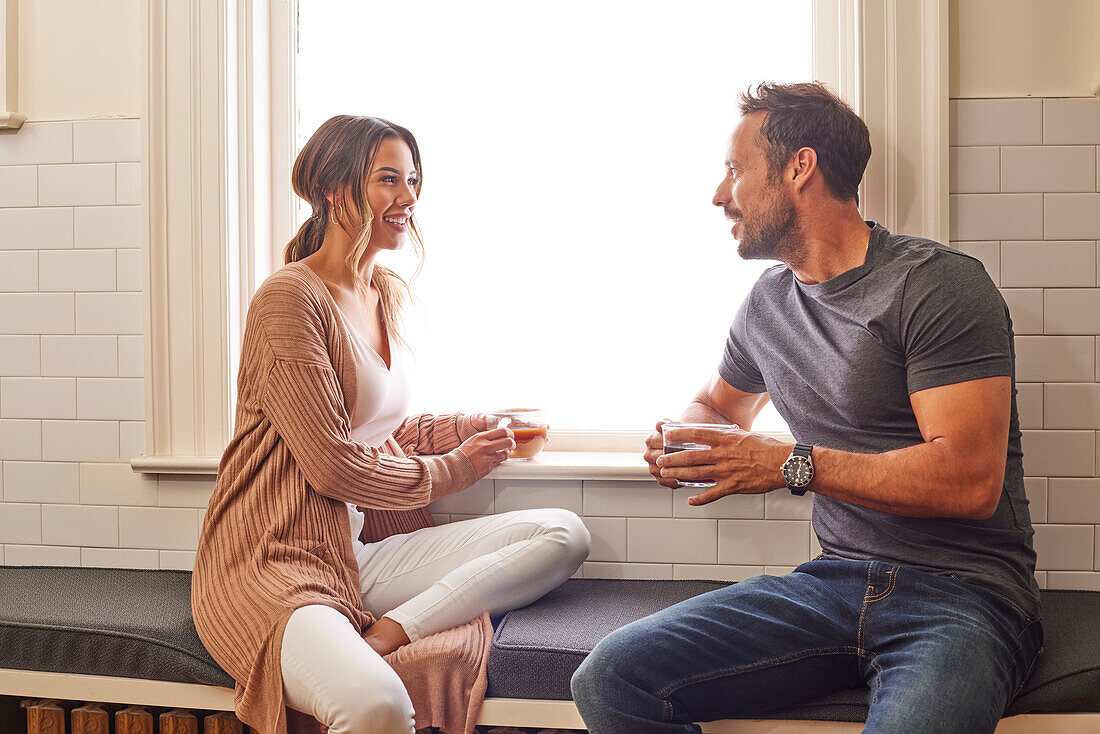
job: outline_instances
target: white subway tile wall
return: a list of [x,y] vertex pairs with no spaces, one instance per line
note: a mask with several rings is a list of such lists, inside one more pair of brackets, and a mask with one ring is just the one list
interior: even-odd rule
[[591,550],[587,560],[597,562],[627,562],[627,518],[594,517],[584,516],[584,522],[591,536]]
[[67,246],[79,248],[101,248],[105,247],[137,249],[141,247],[141,237],[140,206],[103,206],[73,208],[69,228],[71,243]]
[[[1000,288],[1012,313],[1016,333],[1018,398],[1024,437],[1026,487],[1036,532],[1040,584],[1053,588],[1100,588],[1100,546],[1096,538],[1100,520],[1100,349],[1100,259],[1096,240],[1100,239],[1100,102],[1094,99],[962,100],[952,102],[952,200],[958,207],[952,218],[953,245],[980,258]],[[991,148],[999,149],[997,189],[992,188]],[[1016,203],[1027,208],[1009,218],[995,219]],[[991,245],[999,239],[999,258]]]
[[1025,492],[1028,499],[1031,518],[1033,523],[1047,523],[1048,491],[1048,477],[1024,477]]
[[1060,99],[1044,100],[1043,107],[1044,145],[1100,145],[1100,100],[1089,98],[1087,99]]
[[33,252],[13,251],[0,252],[0,291],[11,292],[18,292],[33,291],[39,289],[38,264],[38,254]]
[[1003,297],[1010,310],[1014,333],[1018,335],[1027,334],[1044,334],[1044,292],[1040,289],[1006,288],[1001,291]]
[[104,205],[116,203],[115,189],[116,183],[116,166],[112,164],[69,164],[38,166],[38,204],[45,206],[71,206]]
[[[74,235],[74,210],[70,208],[8,208],[0,209],[0,249],[32,251],[72,248]],[[0,167],[0,178],[4,175]]]
[[967,147],[965,148],[951,148],[949,157],[950,167],[950,190],[955,193],[984,193],[1000,191],[1001,171],[1000,149],[996,147]]
[[[1095,192],[1096,175],[1094,155],[1083,154],[1080,146],[1013,146],[1000,148],[1000,192]],[[956,148],[958,152],[972,149]],[[972,150],[989,150],[985,147]]]
[[1100,289],[1048,289],[1044,295],[1044,321],[1046,334],[1100,334]]
[[1000,285],[1000,272],[1001,246],[999,241],[989,241],[987,242],[952,242],[951,244],[959,250],[976,258],[982,262],[994,283]]
[[116,290],[116,258],[114,250],[61,250],[42,252],[39,256],[39,291],[86,292],[111,292]]
[[718,563],[718,521],[709,519],[627,518],[627,560],[632,562],[655,563],[671,562],[676,563],[712,564]]
[[951,100],[949,112],[950,146],[957,147],[1019,145],[1038,145],[1043,143],[1043,99],[1017,99],[971,100]]
[[1017,383],[1017,406],[1021,428],[1026,429],[1040,429],[1044,427],[1043,423],[1044,387],[1043,383]]
[[0,336],[0,375],[14,376],[47,374],[41,372],[41,360],[40,337],[36,335],[24,335],[20,336]]
[[42,123],[25,125],[17,134],[6,136],[0,148],[0,166],[6,166],[28,164],[32,165],[73,162],[73,123],[63,123]]
[[[127,461],[144,450],[140,164],[140,121],[130,119],[26,124],[18,134],[0,137],[0,500],[0,563],[190,569],[213,478],[152,476],[132,473]],[[1011,99],[951,101],[952,246],[979,259],[1003,293],[1017,332],[1018,405],[1025,434],[1025,486],[1037,532],[1038,583],[1051,588],[1100,588],[1100,280],[1100,101]],[[821,551],[809,523],[812,500],[781,493],[726,498],[702,508],[687,504],[692,489],[668,490],[650,482],[483,480],[464,492],[441,499],[431,507],[439,523],[543,505],[563,507],[581,514],[593,538],[592,552],[578,576],[615,578],[697,578],[739,581],[761,573],[782,574]]]
[[34,166],[1,166],[0,171],[0,207],[33,207],[38,205],[38,168]]

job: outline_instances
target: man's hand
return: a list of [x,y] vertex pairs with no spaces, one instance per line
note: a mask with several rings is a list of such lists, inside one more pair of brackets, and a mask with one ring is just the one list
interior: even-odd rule
[[645,442],[646,449],[644,456],[650,473],[660,485],[674,489],[680,486],[677,480],[663,477],[659,466],[657,462],[659,457],[663,454],[664,445],[662,431],[662,426],[666,423],[671,422],[671,419],[661,419],[656,424],[655,430],[648,436]]
[[684,451],[656,456],[653,463],[658,467],[659,481],[663,486],[673,486],[662,480],[701,481],[716,481],[715,486],[689,498],[690,505],[703,505],[729,494],[759,494],[787,486],[780,468],[789,456],[794,445],[736,428],[720,430],[710,429],[685,428],[669,431],[669,439],[707,445],[710,449]]

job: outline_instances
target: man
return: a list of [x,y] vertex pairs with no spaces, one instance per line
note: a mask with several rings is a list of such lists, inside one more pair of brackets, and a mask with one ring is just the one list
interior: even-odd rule
[[[871,152],[867,127],[852,110],[820,84],[763,84],[740,96],[741,120],[731,138],[726,174],[712,201],[727,213],[742,258],[782,261],[761,276],[733,322],[719,370],[683,414],[684,421],[736,424],[745,430],[682,429],[671,437],[712,447],[663,456],[659,431],[648,438],[646,459],[659,483],[712,479],[717,483],[689,500],[699,506],[729,495],[785,491],[814,493],[813,523],[824,553],[784,577],[762,576],[691,599],[619,630],[600,643],[572,678],[573,695],[591,734],[699,733],[693,722],[746,716],[859,685],[869,686],[867,732],[990,732],[1030,672],[1042,643],[1028,506],[1022,487],[1022,457],[1016,408],[1011,324],[1003,301],[978,261],[929,240],[894,235],[857,212],[857,189]],[[778,441],[748,430],[769,398],[787,422],[797,443]]]

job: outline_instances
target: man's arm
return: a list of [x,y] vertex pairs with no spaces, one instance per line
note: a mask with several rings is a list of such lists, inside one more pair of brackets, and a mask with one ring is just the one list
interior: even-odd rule
[[[732,424],[749,429],[757,416],[770,399],[767,393],[748,393],[732,387],[716,373],[699,392],[683,412],[679,420],[683,422],[701,423]],[[655,431],[647,438],[645,457],[651,474],[661,485],[672,488],[680,486],[676,480],[662,477],[656,463],[657,457],[663,454],[662,420],[657,423]]]
[[[986,519],[995,512],[1002,489],[1006,459],[1011,399],[1011,377],[989,377],[913,392],[910,399],[924,443],[879,454],[860,454],[819,447],[813,449],[815,477],[808,488],[819,494],[903,516]],[[716,486],[690,499],[692,504],[704,504],[727,494],[764,492],[786,487],[780,469],[793,445],[744,431],[726,435],[705,432],[685,433],[684,438],[714,446],[708,451],[687,451],[658,458],[662,477],[684,480],[716,478]]]
[[685,410],[681,417],[681,422],[716,423],[735,424],[747,430],[751,429],[752,423],[769,400],[768,393],[747,393],[731,386],[716,373],[700,391]]
[[1005,471],[1011,399],[1011,377],[992,377],[923,390],[909,396],[925,443],[877,455],[854,454],[826,449],[814,451],[815,472],[820,466],[821,483],[811,482],[811,489],[822,494],[895,514],[916,517],[951,517],[987,520],[995,511],[1001,495]]

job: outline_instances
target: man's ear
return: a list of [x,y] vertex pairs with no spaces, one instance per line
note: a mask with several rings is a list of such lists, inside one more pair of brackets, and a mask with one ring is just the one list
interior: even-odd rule
[[791,172],[791,179],[794,184],[797,191],[801,191],[811,179],[817,168],[817,155],[815,149],[808,147],[802,147],[793,155],[790,172]]

